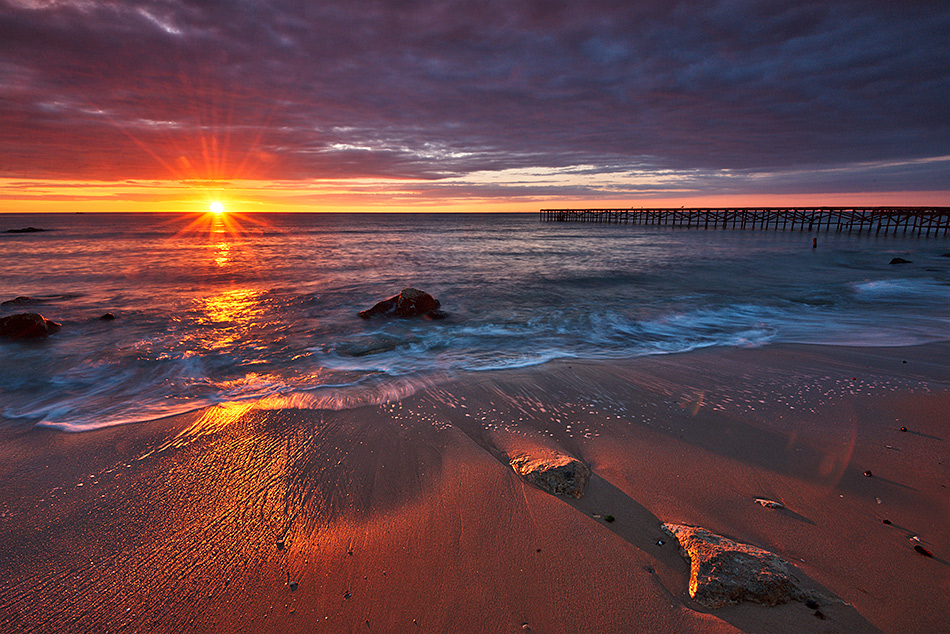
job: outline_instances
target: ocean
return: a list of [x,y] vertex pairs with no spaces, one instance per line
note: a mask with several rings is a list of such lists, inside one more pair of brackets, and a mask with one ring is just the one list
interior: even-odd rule
[[[950,241],[944,238],[771,231],[718,230],[540,222],[536,214],[320,214],[199,215],[139,214],[2,214],[0,222],[0,302],[27,295],[30,303],[0,306],[0,316],[33,311],[62,324],[61,332],[38,342],[0,341],[0,425],[30,427],[38,424],[72,432],[146,420],[228,401],[266,398],[282,406],[344,408],[396,399],[442,379],[569,358],[603,359],[686,352],[701,347],[801,343],[864,346],[910,345],[950,339]],[[359,319],[357,312],[407,287],[428,291],[450,315],[445,321]],[[36,233],[4,233],[28,225],[50,230]],[[912,261],[908,264],[890,265],[894,256]],[[117,317],[113,322],[98,319],[108,311]]]

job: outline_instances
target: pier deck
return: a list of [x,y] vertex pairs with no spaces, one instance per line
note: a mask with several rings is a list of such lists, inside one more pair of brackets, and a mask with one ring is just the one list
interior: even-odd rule
[[880,235],[950,236],[950,207],[932,207],[761,207],[739,208],[638,208],[616,209],[540,209],[540,220],[544,222],[579,222],[668,226],[707,229],[739,229],[856,232],[867,232]]

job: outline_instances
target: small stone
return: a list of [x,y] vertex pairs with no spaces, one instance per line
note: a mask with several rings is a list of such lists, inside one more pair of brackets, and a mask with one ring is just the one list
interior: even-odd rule
[[106,321],[111,321],[116,319],[116,315],[110,312],[108,312],[99,317],[99,320]]
[[532,629],[528,623],[523,623],[522,626],[522,630],[529,631]]
[[864,476],[867,477],[872,477],[873,474],[872,474],[871,470],[867,470],[864,472]]
[[892,525],[892,522],[888,519],[883,519],[882,522],[883,524],[888,525]]
[[914,546],[914,550],[918,553],[922,555],[931,558],[935,556],[928,550],[918,544]]
[[762,498],[756,498],[754,502],[764,507],[776,509],[783,509],[786,507],[781,503],[773,500]]
[[908,431],[906,427],[901,427],[900,430],[902,432],[906,432]]
[[825,620],[826,616],[819,610],[814,611],[814,616],[821,620]]
[[661,539],[656,542],[658,546],[663,546],[665,543],[665,541]]
[[604,521],[608,523],[611,523],[615,521],[615,517],[612,515],[610,515],[609,514],[604,516]]
[[344,594],[344,598],[346,599],[350,599],[352,595],[351,594],[348,590]]
[[293,581],[289,583],[289,587],[291,591],[295,591],[298,587],[298,583],[295,581]]
[[284,540],[280,540],[276,541],[276,548],[279,550],[283,550],[285,546],[285,544]]
[[903,258],[897,257],[895,257],[888,263],[892,265],[897,264],[908,264],[913,262]]
[[819,603],[812,599],[805,601],[805,606],[810,609],[815,610],[819,608]]

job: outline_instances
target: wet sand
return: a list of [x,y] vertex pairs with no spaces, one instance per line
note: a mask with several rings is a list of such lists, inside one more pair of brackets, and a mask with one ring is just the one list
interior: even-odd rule
[[[950,372],[950,344],[906,348],[855,349],[809,346],[714,350],[613,362],[560,362],[537,368],[467,375],[385,405],[342,410],[264,409],[254,403],[222,407],[153,422],[72,435],[43,429],[0,431],[0,632],[854,632],[925,633],[950,631]],[[693,524],[771,550],[793,564],[804,584],[842,600],[816,612],[797,602],[775,607],[746,604],[708,611],[687,594],[688,565],[660,529],[660,522]],[[551,447],[586,461],[594,474],[582,500],[557,498],[525,482],[507,466],[511,455]],[[759,496],[781,501],[787,509],[768,509],[753,502]],[[913,551],[918,544],[934,554],[930,559]]]

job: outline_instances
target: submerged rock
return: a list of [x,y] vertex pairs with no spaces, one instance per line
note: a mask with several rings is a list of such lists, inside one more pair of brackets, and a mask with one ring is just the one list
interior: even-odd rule
[[667,523],[661,527],[678,540],[681,554],[690,561],[689,595],[707,608],[714,609],[746,601],[772,606],[795,600],[804,602],[827,603],[829,599],[818,593],[803,589],[798,580],[789,571],[787,563],[774,554],[758,547],[734,541],[701,528]]
[[398,295],[379,302],[369,309],[359,312],[360,317],[366,319],[377,317],[415,317],[424,316],[433,319],[443,319],[448,315],[440,310],[440,302],[427,293],[413,288],[406,288]]
[[60,330],[60,324],[47,319],[37,313],[22,313],[0,318],[0,337],[16,339],[43,338]]
[[116,319],[116,318],[115,314],[111,312],[108,312],[99,317],[99,320],[104,321],[111,321]]
[[520,455],[510,460],[510,464],[515,471],[529,482],[554,495],[564,495],[579,498],[583,496],[585,486],[590,477],[590,469],[583,463],[576,459],[558,452],[554,452],[548,455],[537,457],[526,455]]
[[888,263],[892,265],[897,264],[908,264],[913,262],[903,258],[897,257],[895,257]]
[[50,231],[47,229],[34,227],[30,226],[31,227],[27,227],[18,229],[9,229],[5,232],[10,233],[29,233]]
[[39,303],[39,301],[27,296],[19,296],[13,299],[4,301],[0,304],[4,306],[10,305],[24,305],[36,303]]

